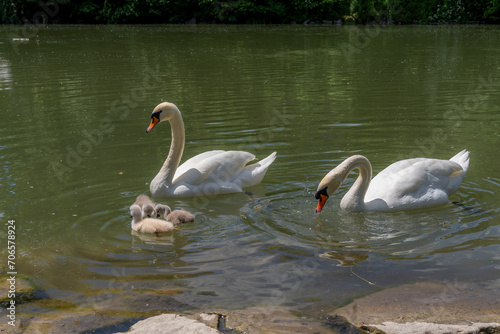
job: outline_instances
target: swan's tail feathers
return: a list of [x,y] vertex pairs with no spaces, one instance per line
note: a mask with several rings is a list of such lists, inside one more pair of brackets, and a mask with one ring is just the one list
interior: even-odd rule
[[265,170],[273,163],[276,158],[276,152],[274,152],[267,157],[261,160],[258,164],[262,165],[261,166],[261,168],[265,168]]
[[242,188],[249,187],[257,184],[261,182],[266,173],[269,166],[273,163],[276,158],[276,151],[269,155],[269,156],[254,164],[245,167],[242,171],[237,180],[235,180]]
[[459,164],[461,166],[465,173],[466,173],[469,167],[469,158],[470,152],[464,149],[451,158],[450,160],[455,162]]

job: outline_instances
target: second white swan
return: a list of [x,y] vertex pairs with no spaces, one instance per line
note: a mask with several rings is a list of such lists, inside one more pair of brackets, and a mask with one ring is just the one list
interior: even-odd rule
[[169,153],[162,167],[150,184],[151,194],[156,197],[187,197],[242,192],[242,188],[253,186],[261,182],[268,168],[277,156],[275,151],[260,162],[246,166],[248,162],[254,160],[255,156],[249,152],[239,151],[227,151],[217,150],[204,152],[189,159],[179,166],[184,148],[185,138],[184,123],[179,109],[172,103],[164,102],[155,107],[151,116],[151,123],[145,132],[150,132],[159,122],[169,121],[171,125],[172,139]]
[[351,188],[341,200],[340,207],[347,211],[391,211],[423,208],[448,203],[450,195],[457,191],[469,167],[469,153],[466,149],[447,160],[420,158],[402,160],[394,163],[389,166],[372,179],[372,168],[368,159],[360,155],[351,156],[327,174],[319,184],[315,196],[319,201],[316,211],[320,213],[329,196],[337,190],[353,169],[359,169],[359,176]]

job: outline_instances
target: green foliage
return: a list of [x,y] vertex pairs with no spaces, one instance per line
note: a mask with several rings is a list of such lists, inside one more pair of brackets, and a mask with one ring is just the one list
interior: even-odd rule
[[99,3],[93,0],[75,0],[68,4],[72,7],[71,18],[73,23],[81,21],[88,23],[106,23],[110,24],[129,23],[183,23],[193,17],[193,12],[188,6],[193,2],[187,1],[153,0],[128,0],[124,1],[114,0],[105,0],[104,3]]
[[250,0],[228,1],[206,0],[200,0],[199,4],[204,14],[201,21],[212,21],[223,23],[279,23],[304,22],[308,20],[317,21],[341,19],[343,15],[349,15],[349,0],[295,0],[291,1],[283,0]]
[[396,22],[403,23],[428,22],[430,15],[436,11],[437,5],[438,0],[424,0],[420,1],[410,0],[388,0],[387,3],[390,15],[390,19]]
[[0,0],[0,11],[1,22],[6,23],[14,23],[15,18],[16,14],[15,7],[13,2],[8,0]]
[[488,5],[486,10],[484,13],[484,19],[489,22],[500,22],[500,0],[490,0],[489,2],[488,0]]
[[308,20],[316,22],[325,20],[330,21],[341,19],[345,16],[350,14],[350,0],[325,0],[315,1],[293,0],[290,13],[291,19],[289,20],[297,22],[304,22]]
[[390,19],[397,22],[406,23],[427,23],[431,22],[440,23],[473,23],[477,22],[490,23],[500,23],[500,0],[479,0],[475,1],[457,0],[424,0],[420,1],[412,0],[387,0],[387,9],[390,15]]
[[434,14],[430,14],[429,21],[444,23],[454,22],[457,23],[463,23],[466,19],[465,12],[465,8],[463,4],[462,5],[462,0],[447,0],[442,3],[437,5],[437,9]]
[[184,23],[194,21],[200,23],[226,23],[251,24],[319,22],[352,19],[361,24],[384,21],[393,21],[399,23],[426,23],[430,22],[447,23],[466,23],[473,22],[500,23],[500,0],[479,0],[475,1],[459,0],[183,0],[18,0],[0,0],[0,18],[2,24],[47,23]]
[[1,14],[2,24],[20,24],[28,20],[32,23],[44,23],[42,21],[46,20],[47,15],[42,12],[46,16],[35,14],[40,11],[40,5],[34,0],[0,0],[1,7],[0,10]]
[[362,23],[364,24],[375,20],[376,13],[375,10],[374,1],[370,0],[353,0],[351,5],[351,9],[352,15],[358,23]]
[[278,23],[279,18],[284,16],[286,9],[282,2],[276,1],[243,0],[237,1],[227,1],[205,0],[200,0],[199,5],[205,7],[208,13],[207,17],[221,23]]

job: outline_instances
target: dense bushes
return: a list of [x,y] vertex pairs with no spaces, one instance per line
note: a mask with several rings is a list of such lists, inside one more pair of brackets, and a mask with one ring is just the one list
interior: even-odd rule
[[382,22],[411,23],[427,23],[431,22],[446,23],[468,23],[472,22],[493,23],[500,23],[500,0],[478,0],[474,1],[458,0],[176,0],[105,0],[104,2],[95,0],[0,0],[0,14],[2,23],[108,23],[185,23],[189,22],[206,23],[292,23],[334,21],[340,20],[359,23]]

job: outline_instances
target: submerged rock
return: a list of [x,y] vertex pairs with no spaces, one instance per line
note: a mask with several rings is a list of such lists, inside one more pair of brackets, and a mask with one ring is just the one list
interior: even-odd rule
[[[169,289],[165,285],[163,289],[115,289],[111,291],[103,289],[94,290],[84,293],[73,293],[65,294],[64,292],[52,290],[45,294],[42,298],[38,298],[24,304],[16,310],[16,327],[0,324],[0,333],[42,333],[46,334],[83,333],[111,333],[127,331],[131,326],[139,321],[165,313],[181,312],[192,307],[171,297],[183,292],[178,289]],[[50,298],[50,296],[57,295],[62,298]]]
[[473,334],[500,333],[500,327],[494,328],[499,324],[491,323],[473,323],[466,325],[441,324],[422,322],[400,323],[390,322],[383,322],[385,323],[374,325],[372,326],[386,334],[426,334],[430,333],[437,334],[448,334],[452,333],[463,334]]
[[500,287],[497,280],[487,284],[463,283],[455,281],[447,283],[423,282],[395,287],[382,290],[362,298],[357,299],[350,304],[334,311],[333,314],[342,316],[355,325],[377,328],[388,334],[401,334],[405,333],[418,334],[431,333],[435,334],[446,333],[492,333],[500,328],[500,301],[497,297],[500,293]]
[[[325,321],[311,318],[304,315],[299,315],[291,309],[283,306],[273,305],[266,306],[258,306],[240,310],[227,310],[219,312],[225,315],[226,326],[224,332],[226,334],[230,329],[234,333],[257,334],[280,333],[308,334],[312,333],[323,334],[335,334],[342,333],[357,334],[360,332],[353,326],[349,326],[345,321],[337,321],[342,323],[341,327],[337,327],[336,321],[330,321],[330,318]],[[339,330],[347,327],[353,332],[342,332]],[[341,319],[339,316],[336,320]]]
[[218,330],[212,328],[198,321],[182,316],[174,314],[163,314],[140,321],[135,324],[126,332],[115,334],[137,334],[156,333],[183,334],[187,333],[198,334],[221,334]]

